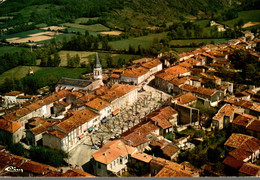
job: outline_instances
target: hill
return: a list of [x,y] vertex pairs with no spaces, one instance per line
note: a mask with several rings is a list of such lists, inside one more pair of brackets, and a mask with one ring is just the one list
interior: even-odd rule
[[236,17],[227,15],[237,10],[259,9],[259,0],[252,0],[249,2],[246,0],[168,0],[91,0],[22,0],[8,0],[1,4],[0,5],[0,17],[11,17],[9,18],[1,18],[0,28],[4,28],[22,24],[23,23],[32,23],[36,24],[45,23],[48,25],[55,25],[61,23],[69,22],[73,23],[76,18],[85,17],[100,17],[99,23],[114,28],[115,26],[120,29],[124,29],[128,27],[143,28],[151,27],[161,25],[168,22],[184,21],[186,19],[206,18],[227,17],[226,21]]

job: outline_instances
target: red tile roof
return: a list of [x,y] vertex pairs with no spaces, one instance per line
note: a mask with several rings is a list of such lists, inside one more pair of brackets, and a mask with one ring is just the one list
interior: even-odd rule
[[109,106],[110,104],[110,103],[99,98],[96,98],[91,101],[85,104],[88,106],[96,110],[100,111]]
[[240,168],[243,164],[243,161],[235,159],[234,157],[228,156],[224,159],[223,164],[227,165],[236,169]]
[[227,104],[225,104],[225,105],[221,107],[221,108],[218,112],[213,118],[213,120],[219,121],[219,120],[225,116],[230,116],[236,112],[239,108],[238,107]]
[[254,164],[248,163],[244,163],[240,169],[239,168],[239,172],[243,173],[247,175],[254,176],[260,176],[260,166]]
[[180,89],[190,92],[204,95],[211,96],[216,92],[216,89],[212,89],[201,87],[197,87],[187,84],[185,84],[181,86]]
[[149,69],[142,67],[137,67],[133,68],[129,68],[123,71],[123,74],[122,72],[121,76],[130,77],[139,77],[144,75],[149,72]]
[[260,132],[260,120],[253,120],[251,124],[247,127],[248,130],[257,131],[255,132]]
[[69,170],[62,174],[61,177],[95,177],[95,176],[79,169],[71,169],[73,170]]
[[158,65],[162,64],[160,60],[159,59],[155,59],[153,60],[142,64],[140,65],[148,69],[151,69],[158,66]]
[[173,96],[172,102],[177,102],[175,103],[180,104],[184,105],[194,101],[198,99],[191,93],[183,93],[178,95],[174,97]]
[[4,94],[7,96],[16,96],[22,94],[24,92],[16,91],[11,91],[11,92]]
[[169,120],[173,119],[173,115],[177,114],[178,112],[171,107],[169,106],[164,107],[160,108],[153,112],[147,115],[146,118],[152,121],[156,124],[163,129],[165,129],[169,128],[173,126],[170,122]]
[[42,133],[47,130],[47,128],[51,126],[52,124],[53,123],[45,122],[44,123],[37,127],[35,127],[29,130],[30,131],[35,135]]
[[120,135],[122,139],[128,142],[130,146],[136,147],[149,141],[149,138],[146,136],[148,135],[156,130],[160,129],[150,121],[146,122],[142,121],[127,131],[123,133]]
[[47,134],[50,134],[57,137],[57,138],[62,139],[66,137],[67,135],[67,134],[61,131],[57,130],[49,130],[48,129]]
[[143,162],[148,163],[152,160],[152,156],[149,155],[145,153],[139,152],[135,152],[135,153],[131,155],[131,157]]
[[103,146],[100,150],[93,154],[93,158],[97,161],[99,162],[107,165],[119,157],[124,157],[135,152],[136,150],[136,148],[131,147],[125,144],[123,141],[119,140],[115,140],[111,142],[110,142]]
[[13,133],[15,132],[21,127],[22,123],[13,121],[9,121],[2,119],[0,119],[0,129],[8,132]]

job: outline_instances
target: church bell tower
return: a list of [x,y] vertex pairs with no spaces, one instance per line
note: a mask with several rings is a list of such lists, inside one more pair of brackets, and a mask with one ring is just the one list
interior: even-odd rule
[[96,53],[95,62],[93,69],[93,76],[94,80],[102,80],[102,68],[98,55],[98,53]]

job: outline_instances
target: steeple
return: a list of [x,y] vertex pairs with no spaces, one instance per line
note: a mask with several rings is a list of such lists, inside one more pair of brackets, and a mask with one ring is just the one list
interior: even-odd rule
[[94,80],[102,80],[102,66],[99,59],[98,54],[99,53],[96,53],[95,62],[93,69],[93,76]]
[[95,60],[94,68],[102,68],[98,55],[98,53],[96,53]]

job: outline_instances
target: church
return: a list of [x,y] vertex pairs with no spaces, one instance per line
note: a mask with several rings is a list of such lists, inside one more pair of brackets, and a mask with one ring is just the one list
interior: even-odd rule
[[102,72],[102,66],[99,59],[98,54],[99,53],[96,53],[94,66],[93,67],[93,80],[71,79],[73,78],[61,78],[58,82],[55,89],[56,91],[56,92],[63,89],[70,90],[87,90],[91,91],[98,88],[102,86],[104,86],[102,79],[103,79]]

